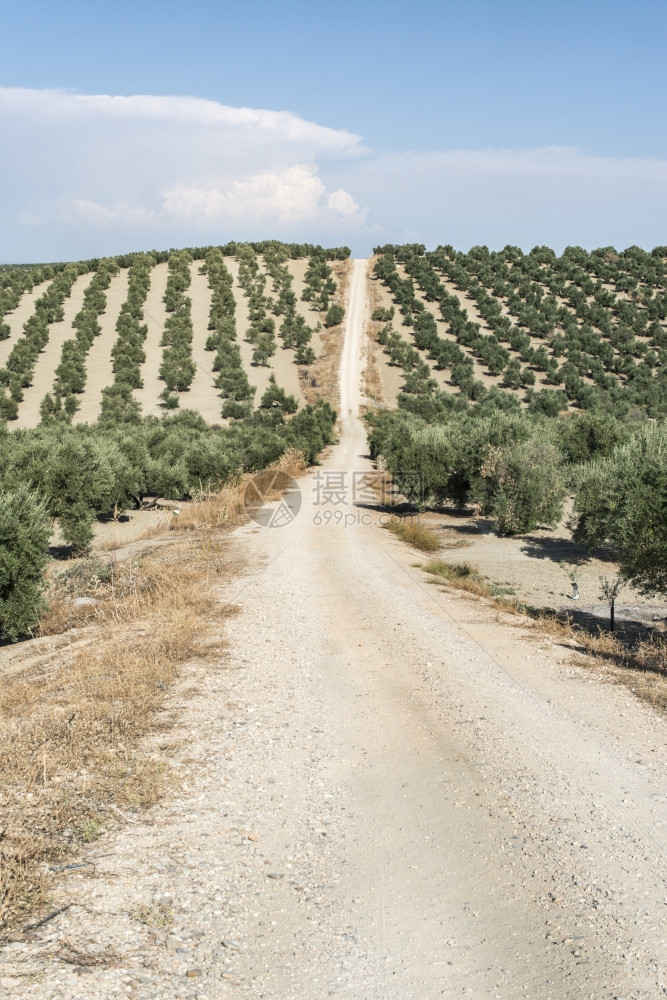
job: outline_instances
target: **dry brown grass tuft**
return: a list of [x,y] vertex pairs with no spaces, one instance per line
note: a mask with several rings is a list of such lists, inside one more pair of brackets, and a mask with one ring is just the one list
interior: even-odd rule
[[[440,559],[433,559],[421,567],[427,573],[445,582],[449,585],[457,589],[473,595],[486,597],[494,599],[494,594],[492,586],[480,576],[477,567],[467,562],[457,563],[450,563]],[[504,610],[506,602],[501,602]]]
[[294,478],[298,478],[306,473],[308,469],[303,453],[293,448],[289,448],[280,458],[275,467],[286,473]]
[[208,530],[237,525],[243,523],[246,519],[243,497],[245,486],[249,477],[240,475],[217,490],[208,490],[203,492],[189,504],[177,508],[178,514],[165,515],[164,519],[147,533],[149,535],[162,534],[166,529],[178,532]]
[[289,485],[289,479],[301,476],[308,470],[303,454],[295,449],[288,449],[270,469],[257,473],[241,475],[218,490],[206,490],[191,503],[183,507],[177,515],[170,515],[156,528],[150,530],[152,534],[164,532],[165,528],[178,532],[231,527],[247,521],[247,508],[256,493],[254,486],[262,484],[263,477],[267,483],[273,483],[273,488],[268,492],[262,489],[262,502],[273,499],[278,499]]
[[[160,795],[165,777],[160,764],[142,757],[138,741],[165,721],[161,715],[167,694],[183,663],[219,654],[221,645],[211,632],[227,613],[217,605],[207,579],[214,554],[188,544],[178,543],[155,550],[141,560],[112,566],[108,579],[95,588],[95,603],[73,611],[66,583],[43,623],[43,632],[55,638],[37,640],[40,656],[30,656],[30,644],[26,644],[22,668],[5,673],[0,691],[0,793],[0,926],[20,924],[45,899],[51,877],[47,866],[55,866],[80,846],[99,837],[111,818],[124,815],[123,810],[152,804]],[[74,632],[56,637],[56,633],[74,625],[80,626]]]
[[635,695],[663,712],[667,712],[667,650],[662,639],[651,637],[632,646],[627,645],[613,635],[603,633],[592,636],[575,629],[574,647],[577,652],[573,662],[581,668],[588,670],[594,669],[597,675],[610,682],[628,687]]
[[377,357],[379,350],[379,345],[377,341],[377,332],[381,325],[370,318],[374,309],[380,304],[380,298],[376,283],[370,282],[368,291],[369,299],[369,308],[366,335],[366,346],[364,372],[364,395],[372,404],[381,405],[385,403],[383,386]]
[[438,535],[431,529],[414,518],[396,519],[391,519],[384,527],[391,532],[401,540],[422,551],[431,552],[436,551],[440,546]]
[[419,567],[434,578],[433,582],[442,581],[449,587],[487,600],[500,611],[510,615],[521,616],[520,626],[527,624],[527,618],[531,621],[538,639],[548,636],[572,649],[575,654],[574,662],[582,668],[593,669],[606,679],[629,687],[637,696],[663,711],[667,711],[667,643],[662,636],[654,636],[630,645],[613,633],[600,631],[592,633],[574,624],[569,616],[559,614],[549,609],[529,608],[514,598],[498,594],[495,586],[480,576],[475,567],[468,563],[452,564],[440,559],[433,559]]

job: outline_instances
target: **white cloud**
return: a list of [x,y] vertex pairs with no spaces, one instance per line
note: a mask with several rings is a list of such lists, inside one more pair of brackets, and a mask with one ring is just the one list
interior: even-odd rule
[[197,98],[141,96],[122,97],[0,88],[0,118],[4,155],[0,171],[0,212],[4,218],[5,258],[57,256],[49,246],[58,243],[60,257],[77,255],[83,233],[88,243],[117,241],[178,245],[256,236],[293,237],[298,227],[309,237],[336,235],[342,221],[354,228],[361,224],[365,215],[350,192],[328,189],[320,172],[333,162],[356,158],[362,151],[360,138],[350,132],[323,127],[287,112],[230,107]]
[[28,117],[47,125],[55,123],[61,127],[95,119],[100,120],[149,123],[169,122],[173,126],[178,123],[237,133],[241,130],[267,140],[274,138],[296,144],[303,144],[338,155],[351,156],[360,151],[360,137],[346,131],[327,128],[305,120],[287,111],[280,112],[258,109],[231,107],[200,98],[186,97],[139,95],[130,96],[84,95],[58,90],[34,90],[15,88],[0,88],[0,115]]
[[[327,202],[329,208],[338,213],[345,218],[353,220],[360,215],[360,210],[358,205],[349,193],[339,188],[331,193],[328,197]],[[365,219],[366,212],[364,211],[362,214]]]
[[351,195],[341,190],[327,194],[326,187],[312,166],[296,165],[283,171],[258,173],[244,180],[237,180],[224,188],[181,186],[165,192],[164,213],[182,222],[197,225],[209,222],[257,226],[263,224],[291,225],[310,224],[315,218],[324,223],[329,215],[331,221],[342,218],[353,222],[361,221],[363,214]]
[[417,241],[432,245],[449,242],[464,249],[477,242],[499,247],[510,241],[528,249],[536,243],[628,246],[666,243],[663,221],[667,214],[667,160],[601,157],[571,147],[375,153],[363,148],[360,137],[346,131],[327,128],[287,112],[232,107],[190,97],[81,95],[57,91],[0,89],[0,127],[4,139],[0,161],[0,217],[3,239],[0,260],[61,259],[120,252],[124,249],[223,242],[229,239],[278,238],[350,244],[356,254],[368,253],[372,243]]

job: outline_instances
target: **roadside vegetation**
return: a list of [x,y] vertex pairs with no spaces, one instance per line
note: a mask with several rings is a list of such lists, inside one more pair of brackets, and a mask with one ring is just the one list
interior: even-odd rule
[[[0,698],[0,806],[2,813],[2,837],[0,841],[0,929],[28,927],[30,919],[49,913],[54,882],[67,865],[80,863],[80,851],[117,821],[125,822],[140,808],[155,803],[169,783],[167,743],[159,763],[139,747],[141,738],[166,726],[160,716],[171,686],[185,663],[219,657],[223,647],[221,628],[230,610],[216,601],[210,586],[210,575],[230,572],[215,543],[203,544],[201,533],[194,540],[185,539],[122,562],[92,558],[74,561],[52,581],[46,597],[50,608],[41,615],[41,635],[17,658],[18,667],[4,670]],[[45,512],[29,499],[30,512],[44,538]],[[0,524],[6,526],[8,500],[0,500]],[[16,498],[8,516],[19,514]]]
[[[377,306],[372,317],[374,336],[393,366],[402,369],[403,381],[395,409],[368,412],[370,452],[381,467],[393,475],[396,489],[420,511],[471,508],[494,521],[498,535],[518,535],[559,524],[569,503],[571,537],[592,553],[602,551],[617,564],[617,576],[600,583],[613,620],[614,603],[625,582],[642,595],[667,596],[667,248],[586,251],[569,246],[560,258],[543,246],[526,255],[513,246],[492,254],[483,246],[461,255],[448,246],[429,253],[419,245],[377,247],[374,274],[390,293],[392,306]],[[644,648],[615,653],[615,659],[667,673],[667,653],[659,639],[651,640],[650,656]],[[464,573],[441,562],[427,571],[457,587],[489,597],[488,585],[473,571]]]

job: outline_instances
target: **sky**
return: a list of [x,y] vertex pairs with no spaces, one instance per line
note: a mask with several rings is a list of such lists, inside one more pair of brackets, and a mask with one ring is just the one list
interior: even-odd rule
[[350,246],[355,256],[367,256],[375,245],[393,242],[451,243],[464,251],[474,244],[534,246],[652,246],[667,244],[667,133],[665,115],[664,53],[667,42],[667,0],[335,0],[188,0],[26,0],[3,8],[0,74],[0,262],[77,259],[143,249],[218,244],[233,239],[280,239]]

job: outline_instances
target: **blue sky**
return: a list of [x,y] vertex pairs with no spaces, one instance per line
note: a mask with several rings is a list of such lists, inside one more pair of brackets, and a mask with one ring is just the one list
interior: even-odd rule
[[0,171],[0,260],[43,260],[115,253],[130,249],[272,237],[349,244],[360,256],[383,241],[450,242],[466,250],[473,243],[535,245],[667,244],[667,131],[665,127],[664,51],[667,40],[667,3],[662,0],[541,0],[511,0],[310,2],[125,0],[26,0],[3,10],[0,121],[4,137]]

